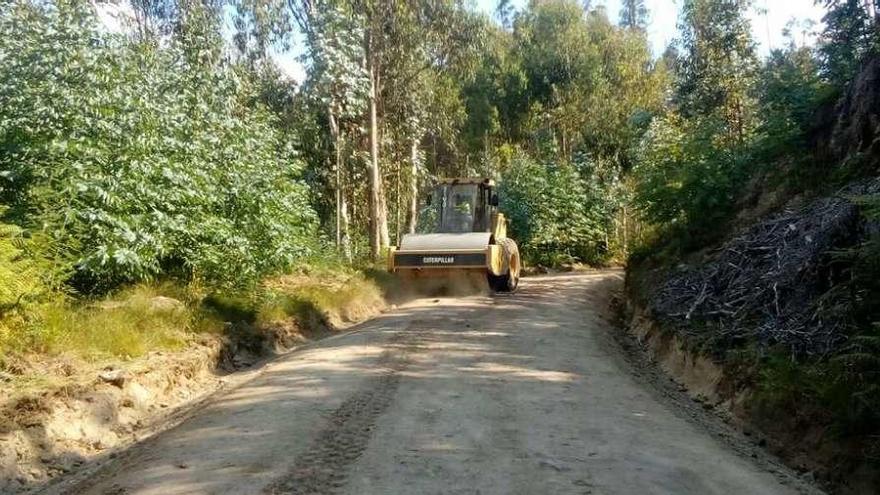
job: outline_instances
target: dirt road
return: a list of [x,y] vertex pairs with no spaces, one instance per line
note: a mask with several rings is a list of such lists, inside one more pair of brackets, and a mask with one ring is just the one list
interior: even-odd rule
[[259,376],[210,402],[186,422],[125,452],[85,480],[57,485],[49,493],[128,493],[170,495],[188,493],[493,494],[797,494],[795,477],[784,470],[739,454],[635,376],[612,334],[617,331],[609,322],[609,295],[621,286],[622,273],[611,271],[582,275],[552,276],[525,279],[520,292],[511,296],[429,299],[408,304],[347,334],[328,339],[269,364]]

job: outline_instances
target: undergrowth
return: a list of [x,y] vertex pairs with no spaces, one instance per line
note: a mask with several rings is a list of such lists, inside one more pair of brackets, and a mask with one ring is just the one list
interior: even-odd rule
[[[828,356],[793,356],[779,349],[772,349],[756,360],[757,382],[752,405],[766,417],[788,416],[811,417],[827,423],[832,433],[841,438],[859,438],[863,439],[862,458],[880,464],[880,308],[876,303],[880,298],[880,232],[868,233],[862,242],[853,247],[834,253],[835,262],[841,265],[847,280],[829,297],[836,297],[846,308],[849,315],[849,335],[846,343]],[[880,197],[874,196],[856,199],[862,207],[869,231],[880,219]]]
[[341,266],[318,265],[302,267],[295,272],[267,279],[260,286],[244,291],[207,292],[195,283],[185,284],[169,281],[136,284],[98,299],[79,298],[57,293],[5,312],[0,319],[0,371],[14,375],[26,374],[19,363],[65,357],[94,363],[137,358],[151,351],[180,350],[200,335],[209,334],[232,336],[232,332],[257,333],[283,323],[292,324],[304,333],[336,327],[360,318],[384,304],[384,290],[380,282],[355,269]]
[[38,303],[25,306],[3,315],[0,336],[0,360],[4,356],[56,356],[67,355],[92,362],[112,358],[130,359],[143,355],[152,350],[173,350],[183,347],[192,333],[220,329],[220,322],[208,319],[194,296],[187,294],[189,288],[165,283],[139,284],[109,295],[101,300],[80,299],[62,294],[55,294]]

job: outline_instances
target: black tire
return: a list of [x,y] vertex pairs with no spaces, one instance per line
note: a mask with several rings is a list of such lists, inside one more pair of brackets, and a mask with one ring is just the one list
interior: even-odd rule
[[489,284],[491,289],[496,292],[512,293],[517,289],[519,282],[521,268],[518,247],[514,241],[510,239],[502,239],[499,243],[504,253],[504,262],[506,270],[505,274],[498,276],[489,273],[488,278]]

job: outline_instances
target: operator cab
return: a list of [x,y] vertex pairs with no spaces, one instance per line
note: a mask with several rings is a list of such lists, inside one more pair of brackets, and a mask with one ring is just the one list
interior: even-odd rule
[[428,198],[428,204],[432,211],[430,216],[436,219],[434,233],[455,233],[490,232],[492,228],[492,219],[497,210],[498,198],[494,191],[495,185],[491,179],[446,179],[437,184],[433,192]]

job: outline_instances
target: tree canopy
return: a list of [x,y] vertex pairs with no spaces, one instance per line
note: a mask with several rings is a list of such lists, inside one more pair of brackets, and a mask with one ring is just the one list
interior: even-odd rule
[[[81,286],[105,286],[171,272],[220,281],[231,258],[251,280],[311,253],[325,250],[348,259],[373,258],[419,225],[420,199],[436,177],[484,174],[506,181],[515,230],[535,262],[622,260],[632,245],[653,229],[689,225],[711,230],[731,209],[756,160],[773,160],[806,144],[813,112],[853,77],[862,59],[876,50],[876,13],[857,0],[829,0],[825,31],[815,49],[793,43],[759,59],[747,17],[752,1],[686,0],[681,7],[679,40],[656,58],[645,34],[651,17],[644,0],[624,0],[615,24],[604,7],[573,0],[534,1],[519,9],[502,0],[493,16],[482,15],[458,0],[299,0],[131,1],[133,17],[122,34],[101,28],[93,6],[71,1],[3,0],[0,130],[4,219],[27,233],[47,235]],[[299,85],[283,78],[269,55],[293,46],[300,53],[306,77]]]

